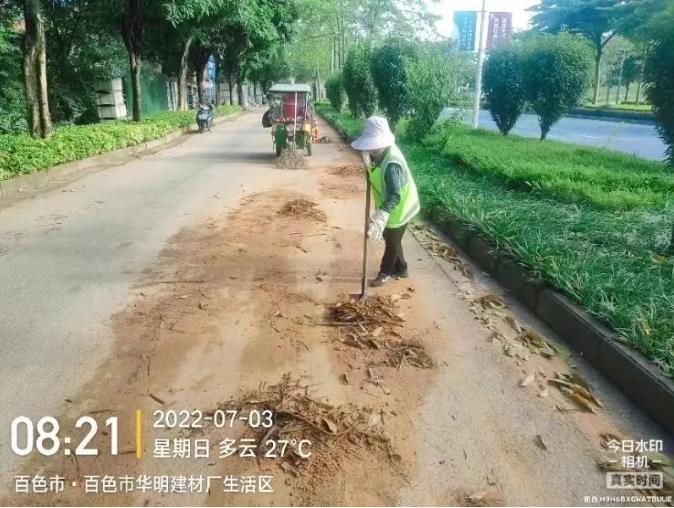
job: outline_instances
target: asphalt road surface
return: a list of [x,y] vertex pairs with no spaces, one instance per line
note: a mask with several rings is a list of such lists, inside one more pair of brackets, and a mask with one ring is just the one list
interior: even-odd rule
[[[636,439],[663,439],[671,451],[671,439],[576,355],[565,352],[553,334],[475,267],[421,224],[411,227],[404,241],[412,277],[370,292],[369,302],[389,294],[403,320],[395,337],[386,328],[371,332],[379,347],[357,348],[325,310],[360,288],[364,185],[358,158],[342,143],[317,144],[307,170],[277,169],[268,131],[261,128],[258,109],[216,126],[211,134],[189,136],[181,145],[76,179],[13,204],[0,204],[0,478],[0,505],[232,505],[568,505],[586,504],[594,495],[606,495],[605,476],[596,465],[607,457],[599,436],[604,432]],[[233,437],[227,429],[163,431],[152,427],[155,410],[212,410],[228,400],[243,410],[242,394],[256,393],[282,382],[289,383],[291,414],[309,392],[312,411],[327,411],[323,420],[310,413],[294,422],[312,442],[312,460],[282,467],[281,460],[218,457],[218,440]],[[202,493],[156,495],[140,492],[92,495],[68,483],[66,492],[54,495],[13,496],[13,474],[33,474],[43,471],[81,483],[83,475],[274,475],[274,494],[228,494],[218,485]],[[119,416],[119,456],[109,454],[109,436],[95,435],[99,456],[73,458],[62,449],[53,457],[14,457],[8,445],[10,423],[16,416],[56,416],[74,445],[82,434],[71,427],[77,417],[90,414],[102,419]],[[605,405],[594,414],[582,411],[546,380],[559,371],[582,375]],[[194,437],[213,439],[210,459],[157,457],[153,438]],[[532,353],[516,337],[525,325],[558,346],[562,353],[550,359]],[[370,244],[370,277],[376,275],[382,244]],[[425,349],[434,366],[405,359],[424,358],[403,339]],[[148,415],[141,430],[134,426],[134,408]],[[312,433],[307,417],[322,427]],[[292,382],[306,386],[293,393]],[[367,434],[350,434],[364,427]]]
[[[548,137],[555,140],[611,149],[641,156],[649,159],[662,160],[665,156],[666,147],[658,136],[654,125],[635,123],[571,117],[565,117],[552,127]],[[538,138],[540,134],[537,117],[530,114],[524,114],[520,118],[512,132],[519,135]],[[482,110],[480,116],[480,127],[498,130],[488,111]],[[451,114],[451,110],[444,111],[445,115]]]

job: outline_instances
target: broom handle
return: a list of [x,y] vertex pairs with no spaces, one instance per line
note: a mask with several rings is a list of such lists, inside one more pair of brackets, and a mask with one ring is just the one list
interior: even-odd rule
[[363,243],[363,258],[362,275],[361,296],[366,295],[368,282],[367,274],[368,270],[368,237],[367,235],[370,217],[371,183],[369,179],[369,175],[366,169],[366,189],[365,212],[364,232]]

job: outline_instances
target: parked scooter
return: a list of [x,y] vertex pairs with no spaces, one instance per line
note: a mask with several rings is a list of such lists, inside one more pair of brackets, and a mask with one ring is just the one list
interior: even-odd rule
[[196,120],[200,132],[204,132],[204,130],[208,130],[210,132],[213,125],[214,113],[214,108],[213,104],[205,105],[200,103],[197,109]]

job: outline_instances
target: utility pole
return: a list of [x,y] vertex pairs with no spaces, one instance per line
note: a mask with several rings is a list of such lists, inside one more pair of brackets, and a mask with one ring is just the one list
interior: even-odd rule
[[472,124],[473,128],[477,128],[479,124],[480,107],[481,95],[482,75],[484,51],[483,40],[487,17],[486,4],[486,0],[482,0],[481,20],[478,41],[478,58],[475,83],[475,93]]

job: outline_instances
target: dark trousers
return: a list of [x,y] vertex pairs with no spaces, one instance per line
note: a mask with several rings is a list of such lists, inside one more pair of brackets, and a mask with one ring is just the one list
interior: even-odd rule
[[387,275],[399,274],[407,269],[407,264],[404,258],[402,243],[403,236],[406,229],[406,225],[395,229],[385,228],[383,234],[383,238],[385,242],[385,251],[381,263],[380,272]]

